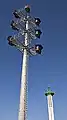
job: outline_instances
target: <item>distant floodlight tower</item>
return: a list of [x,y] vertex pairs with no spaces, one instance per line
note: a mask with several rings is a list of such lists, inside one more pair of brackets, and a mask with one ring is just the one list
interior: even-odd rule
[[[20,96],[20,100],[19,109],[18,120],[26,120],[27,118],[27,104],[28,100],[27,102],[28,96],[28,85],[27,74],[28,70],[27,72],[28,64],[28,57],[34,55],[41,54],[42,49],[43,49],[42,45],[38,44],[35,44],[33,47],[31,44],[32,40],[35,39],[40,38],[41,33],[42,33],[39,28],[40,22],[41,22],[39,18],[35,18],[30,15],[30,6],[28,5],[27,4],[24,8],[24,9],[15,10],[13,13],[15,18],[15,20],[12,20],[11,25],[12,29],[17,31],[17,34],[12,37],[13,36],[10,36],[7,38],[8,42],[8,44],[15,47],[21,51],[22,54],[23,52],[23,61],[21,75],[21,81]],[[23,35],[24,39],[22,40],[21,40]]]
[[48,104],[48,112],[49,118],[48,116],[49,119],[47,120],[54,120],[54,116],[53,103],[52,97],[54,94],[55,93],[51,91],[49,86],[48,89],[46,93],[44,94],[47,96]]

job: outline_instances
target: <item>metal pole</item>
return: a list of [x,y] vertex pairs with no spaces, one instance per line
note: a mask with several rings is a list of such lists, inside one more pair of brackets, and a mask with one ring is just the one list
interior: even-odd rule
[[[28,56],[27,51],[28,50],[24,49],[23,58],[22,70],[21,75],[21,84],[20,95],[20,99],[19,112],[18,120],[26,120],[26,108],[27,106],[26,107],[27,101],[26,102],[27,95],[26,97],[27,91],[26,92],[27,88],[27,74],[28,60]],[[29,34],[25,33],[25,44],[27,47],[28,43],[28,35]],[[26,23],[26,30],[28,30],[28,20]]]
[[53,103],[52,97],[54,94],[55,93],[50,90],[50,87],[48,87],[48,91],[44,94],[47,96],[48,106],[48,119],[50,120],[54,120],[54,116]]
[[48,95],[47,97],[48,103],[48,110],[49,120],[54,120],[54,116],[53,105],[52,95]]

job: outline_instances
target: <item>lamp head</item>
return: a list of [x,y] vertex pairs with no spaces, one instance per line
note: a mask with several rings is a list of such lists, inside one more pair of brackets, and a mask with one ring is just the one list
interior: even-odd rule
[[41,33],[42,34],[41,30],[37,29],[36,31],[35,29],[35,34],[37,38],[40,38]]
[[17,29],[16,24],[12,19],[11,26],[13,30],[17,30],[18,32],[18,27]]
[[35,47],[36,53],[41,54],[43,47],[41,44],[36,44]]
[[13,13],[15,17],[16,18],[20,18],[20,16],[18,10],[15,10]]
[[30,6],[28,5],[25,6],[25,11],[28,13],[30,13]]
[[35,18],[35,23],[38,27],[40,25],[41,21],[39,18]]
[[7,41],[8,39],[8,44],[12,46],[16,46],[13,44],[13,37],[12,36],[8,36]]

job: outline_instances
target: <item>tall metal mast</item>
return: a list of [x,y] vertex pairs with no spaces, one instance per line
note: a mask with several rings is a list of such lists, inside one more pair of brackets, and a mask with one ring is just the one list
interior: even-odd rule
[[54,120],[54,116],[53,103],[52,97],[54,94],[55,93],[51,91],[49,86],[48,89],[46,93],[44,94],[47,96],[48,104],[48,112],[49,118],[48,116],[49,119],[47,120]]
[[[41,22],[39,18],[35,18],[30,15],[30,8],[27,4],[24,8],[24,9],[15,10],[13,13],[15,17],[15,20],[12,20],[11,25],[12,29],[17,31],[17,34],[13,36],[10,36],[6,39],[8,40],[8,44],[15,47],[21,51],[22,54],[23,52],[23,62],[22,66],[21,79],[20,97],[19,112],[18,116],[18,120],[26,120],[27,118],[27,99],[28,87],[27,74],[28,70],[27,72],[28,64],[28,57],[34,55],[41,54],[42,49],[43,49],[42,45],[38,44],[36,44],[33,46],[32,47],[31,42],[33,39],[40,38],[41,33],[42,33],[39,28],[40,22]],[[22,40],[22,36],[24,36],[24,40]]]

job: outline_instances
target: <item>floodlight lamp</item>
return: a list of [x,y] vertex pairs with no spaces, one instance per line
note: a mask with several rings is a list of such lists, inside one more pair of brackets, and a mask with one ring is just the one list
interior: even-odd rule
[[16,18],[20,18],[20,17],[19,13],[16,9],[13,13],[15,17]]
[[15,26],[17,25],[12,19],[11,26],[13,30],[17,30],[19,29]]
[[12,36],[8,36],[7,40],[10,41],[11,41]]
[[13,41],[9,41],[8,44],[12,46],[16,46],[11,42]]
[[14,38],[12,36],[8,36],[7,41],[8,39],[8,44],[12,46],[15,46],[13,42]]
[[37,38],[40,38],[41,33],[42,34],[41,30],[37,29],[36,31],[35,29],[35,34]]
[[36,44],[35,47],[36,53],[41,54],[43,48],[42,45],[38,44]]
[[41,21],[39,18],[35,18],[35,23],[38,27],[40,25]]
[[30,13],[30,6],[28,5],[25,6],[25,11],[28,13]]

